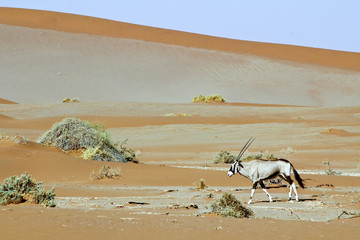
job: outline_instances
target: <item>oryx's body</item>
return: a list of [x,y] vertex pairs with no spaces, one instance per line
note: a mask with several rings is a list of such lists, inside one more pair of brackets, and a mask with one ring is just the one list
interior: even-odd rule
[[253,182],[253,187],[251,193],[250,199],[248,203],[250,204],[252,200],[255,190],[258,184],[259,184],[268,196],[271,203],[272,199],[267,191],[263,182],[263,180],[271,179],[279,176],[285,180],[290,183],[289,200],[291,200],[292,194],[292,190],[294,190],[296,201],[299,200],[294,181],[290,177],[292,169],[296,179],[301,187],[304,187],[303,182],[299,175],[293,166],[288,160],[282,159],[275,160],[254,160],[247,162],[234,162],[229,171],[227,176],[231,176],[237,173],[241,174],[249,179]]
[[254,140],[255,139],[250,139],[245,145],[241,151],[238,157],[234,162],[228,172],[228,176],[230,177],[235,174],[238,173],[250,179],[253,183],[250,199],[248,203],[250,204],[252,200],[255,190],[258,184],[260,185],[269,198],[270,202],[272,202],[272,198],[267,191],[263,182],[263,180],[271,179],[279,176],[285,180],[290,183],[289,198],[290,202],[292,195],[292,190],[294,190],[296,201],[299,200],[294,181],[290,177],[292,169],[295,177],[295,178],[301,187],[304,188],[303,181],[293,166],[289,161],[285,159],[269,160],[259,160],[243,161],[239,161],[242,155]]

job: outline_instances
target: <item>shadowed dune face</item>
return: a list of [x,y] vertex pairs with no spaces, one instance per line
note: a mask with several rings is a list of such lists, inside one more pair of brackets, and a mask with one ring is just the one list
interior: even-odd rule
[[[66,97],[76,97],[83,101],[129,101],[152,102],[188,102],[198,94],[221,93],[228,101],[241,102],[321,106],[334,106],[357,105],[360,99],[360,72],[273,59],[246,54],[240,54],[149,42],[139,40],[70,33],[5,25],[0,25],[1,39],[0,51],[7,57],[5,63],[0,66],[3,77],[1,81],[1,97],[23,103],[59,102]],[[47,86],[47,90],[43,92],[43,86]]]

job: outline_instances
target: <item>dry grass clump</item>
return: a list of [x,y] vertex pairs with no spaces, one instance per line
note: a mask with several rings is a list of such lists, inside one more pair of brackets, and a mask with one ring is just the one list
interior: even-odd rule
[[236,157],[228,152],[228,151],[223,150],[219,153],[218,154],[213,161],[215,164],[222,163],[233,163],[235,161]]
[[0,132],[0,140],[6,140],[4,141],[14,142],[20,144],[24,144],[24,145],[28,144],[28,140],[24,137],[20,135],[17,135],[13,137],[11,137],[2,132]]
[[200,94],[199,96],[193,98],[192,103],[225,103],[226,101],[221,95],[217,94],[204,96]]
[[194,183],[195,187],[196,185],[197,190],[204,190],[208,187],[205,183],[205,179],[200,179],[199,181]]
[[17,204],[27,202],[39,204],[49,207],[56,207],[55,200],[55,194],[54,189],[47,191],[44,190],[41,182],[37,182],[31,178],[31,176],[26,173],[19,176],[21,177],[16,176],[12,176],[4,180],[4,184],[0,188],[0,205]]
[[68,98],[66,98],[61,101],[64,103],[72,103],[79,102],[79,99],[77,98],[72,98],[74,99]]
[[320,132],[320,134],[325,135],[330,135],[345,136],[349,136],[354,135],[342,129],[328,128],[330,129],[326,129]]
[[331,165],[331,162],[327,161],[323,161],[323,165],[327,167],[327,169],[325,171],[326,174],[329,175],[339,175],[342,173],[337,171],[336,171],[333,169],[332,169],[330,165]]
[[296,152],[297,151],[293,149],[293,148],[289,146],[285,149],[283,149],[282,148],[281,153],[288,154],[292,154]]
[[126,147],[128,139],[125,139],[123,142],[119,143],[115,143],[114,146],[117,147],[117,148],[122,156],[123,156],[125,160],[129,162],[138,163],[138,160],[136,158],[136,154],[132,147]]
[[269,160],[274,160],[278,159],[275,155],[266,151],[265,153],[261,153],[249,155],[244,158],[243,161],[247,161],[260,159]]
[[104,161],[127,162],[127,161],[115,147],[112,142],[109,134],[102,125],[97,125],[82,121],[77,118],[67,118],[58,123],[57,123],[39,139],[39,142],[45,145],[50,145],[58,147],[64,151],[79,150],[84,150],[83,158],[100,161]]
[[242,205],[240,201],[236,199],[233,195],[228,193],[224,193],[221,198],[217,200],[211,205],[212,211],[219,215],[223,217],[244,218],[249,218],[254,216],[254,212],[249,208],[246,207]]
[[0,140],[8,140],[10,137],[9,136],[2,132],[0,132]]
[[100,180],[106,178],[115,178],[120,176],[121,168],[119,167],[115,169],[112,168],[108,165],[104,165],[96,174],[95,171],[92,171],[91,175],[90,173],[90,178],[93,180]]

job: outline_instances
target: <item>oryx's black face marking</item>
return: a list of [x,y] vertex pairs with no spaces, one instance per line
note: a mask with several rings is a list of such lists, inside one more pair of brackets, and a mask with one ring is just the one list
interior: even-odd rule
[[228,172],[228,176],[230,177],[238,172],[238,170],[239,162],[237,161],[235,161],[231,166]]
[[256,138],[251,137],[246,143],[240,152],[238,156],[232,165],[228,172],[228,176],[230,177],[235,174],[239,172],[239,167],[243,167],[239,161],[244,153],[245,153],[248,148],[255,139]]

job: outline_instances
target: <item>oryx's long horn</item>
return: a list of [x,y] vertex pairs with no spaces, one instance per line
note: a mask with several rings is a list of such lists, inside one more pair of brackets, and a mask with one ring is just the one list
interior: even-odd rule
[[252,143],[255,139],[256,138],[251,137],[244,146],[240,152],[238,156],[235,161],[239,161],[242,156],[246,151],[248,148]]

